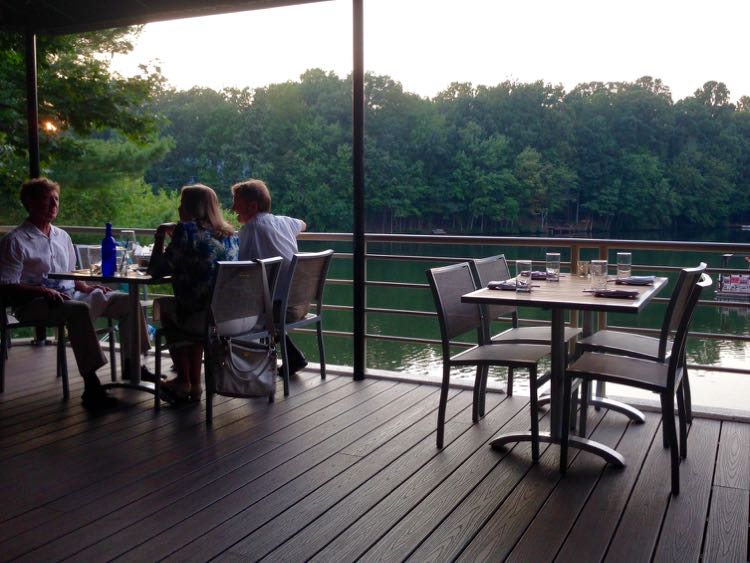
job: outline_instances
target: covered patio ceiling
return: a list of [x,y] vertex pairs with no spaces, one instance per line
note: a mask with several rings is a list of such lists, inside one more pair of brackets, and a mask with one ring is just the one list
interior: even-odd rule
[[[30,177],[40,176],[39,159],[36,66],[36,36],[42,34],[56,34],[77,33],[162,21],[319,2],[328,0],[0,0],[0,32],[22,32],[26,38],[27,82],[30,170]],[[364,214],[364,62],[363,35],[364,31],[363,0],[351,0],[353,13],[352,24],[352,50],[353,56],[352,79],[352,147],[353,193],[352,204],[353,226],[353,379],[363,379],[366,365],[365,356],[365,259]]]
[[327,1],[323,0],[112,0],[0,0],[0,30],[21,32],[30,31],[39,34],[56,34],[75,33],[142,24],[160,21],[221,14],[299,4]]

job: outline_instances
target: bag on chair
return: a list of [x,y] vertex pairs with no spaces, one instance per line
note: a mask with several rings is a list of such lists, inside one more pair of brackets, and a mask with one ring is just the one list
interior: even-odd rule
[[277,356],[274,344],[264,344],[260,342],[244,342],[240,345],[228,339],[217,336],[212,339],[211,345],[213,349],[211,354],[215,393],[222,395],[234,397],[250,397],[273,396],[276,388],[276,379],[278,375]]
[[[277,356],[275,345],[277,333],[273,322],[272,305],[268,285],[263,283],[263,294],[265,313],[264,318],[270,335],[268,339],[254,340],[243,340],[239,343],[217,333],[215,327],[209,335],[208,366],[212,377],[213,393],[234,397],[269,397],[269,401],[273,401],[276,387],[276,379],[278,375]],[[266,279],[265,266],[261,261],[260,266],[263,272],[263,279]]]

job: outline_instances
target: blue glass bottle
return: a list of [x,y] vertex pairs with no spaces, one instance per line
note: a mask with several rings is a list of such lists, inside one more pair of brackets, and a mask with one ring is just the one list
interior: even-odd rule
[[105,277],[110,277],[114,275],[116,270],[116,243],[114,238],[112,235],[112,227],[111,223],[106,223],[106,232],[101,244],[101,253],[102,261],[101,265],[102,269],[102,275]]

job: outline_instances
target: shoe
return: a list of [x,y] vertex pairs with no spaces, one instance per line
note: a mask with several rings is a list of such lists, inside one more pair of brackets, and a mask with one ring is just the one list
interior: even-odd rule
[[186,385],[178,381],[176,378],[174,379],[162,382],[160,386],[160,398],[172,404],[196,402],[199,401],[202,394],[202,389],[199,389],[197,395],[197,399],[193,399],[191,395],[191,388],[189,384]]
[[[304,357],[301,361],[289,362],[289,374],[290,376],[307,367],[308,363]],[[283,376],[284,365],[282,364],[279,369],[279,376]]]
[[82,404],[87,410],[94,411],[99,411],[115,407],[119,405],[119,401],[114,397],[109,396],[103,388],[93,388],[91,389],[86,389],[82,395]]

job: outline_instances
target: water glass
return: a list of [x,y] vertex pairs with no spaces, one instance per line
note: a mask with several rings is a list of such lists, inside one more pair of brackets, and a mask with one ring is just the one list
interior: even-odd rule
[[532,268],[532,264],[531,260],[516,260],[516,292],[531,292]]
[[595,291],[607,289],[607,280],[608,264],[606,260],[592,260],[590,265],[591,279],[591,289],[595,290]]
[[560,269],[560,253],[546,253],[546,277],[547,281],[559,281]]
[[617,252],[617,279],[627,278],[631,276],[632,257],[631,253],[627,252]]
[[579,260],[577,264],[577,273],[579,277],[583,278],[587,278],[589,274],[590,262],[587,260]]

